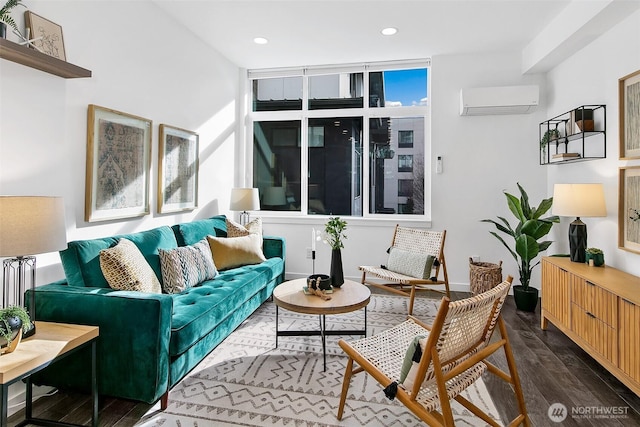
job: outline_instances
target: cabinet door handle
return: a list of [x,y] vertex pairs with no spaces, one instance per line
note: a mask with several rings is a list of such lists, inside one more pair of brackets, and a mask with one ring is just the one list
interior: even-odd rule
[[590,317],[595,319],[596,317],[595,315],[587,311],[586,314]]

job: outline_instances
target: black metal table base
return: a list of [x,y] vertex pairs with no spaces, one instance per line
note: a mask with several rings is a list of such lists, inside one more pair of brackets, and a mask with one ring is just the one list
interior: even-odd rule
[[320,330],[291,330],[279,331],[279,306],[276,304],[276,349],[278,346],[278,336],[319,336],[321,337],[323,352],[323,361],[324,371],[326,371],[326,336],[349,335],[361,335],[366,336],[367,324],[367,306],[364,307],[364,329],[358,330],[326,330],[326,315],[318,315]]

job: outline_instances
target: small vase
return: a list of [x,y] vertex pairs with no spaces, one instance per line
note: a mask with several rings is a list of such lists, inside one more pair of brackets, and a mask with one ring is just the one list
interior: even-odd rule
[[4,22],[0,22],[0,38],[6,39],[7,27],[7,26]]
[[[13,352],[19,343],[22,337],[22,320],[18,317],[7,318],[8,325],[12,332],[11,337],[11,344],[8,345],[7,341],[4,337],[0,336],[0,354],[9,353]],[[0,321],[0,329],[4,331],[5,327],[4,323]]]
[[331,283],[333,287],[338,288],[344,283],[343,266],[342,264],[341,251],[340,249],[332,249],[331,264],[330,271]]

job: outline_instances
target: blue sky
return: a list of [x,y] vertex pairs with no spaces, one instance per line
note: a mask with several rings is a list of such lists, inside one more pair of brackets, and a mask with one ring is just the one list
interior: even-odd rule
[[407,70],[384,71],[385,97],[385,103],[390,102],[401,102],[403,106],[408,106],[420,103],[420,100],[427,97],[427,69],[413,69]]

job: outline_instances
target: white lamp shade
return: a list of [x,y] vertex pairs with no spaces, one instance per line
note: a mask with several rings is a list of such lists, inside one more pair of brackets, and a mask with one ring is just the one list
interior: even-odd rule
[[285,191],[283,187],[267,187],[264,192],[263,199],[263,204],[269,206],[282,206],[287,204]]
[[0,196],[0,257],[13,257],[33,255],[57,251],[66,248],[66,228],[63,198],[59,197],[29,196]]
[[607,215],[603,185],[601,184],[554,184],[554,190],[552,210],[553,215],[572,217],[606,217]]
[[230,210],[235,211],[251,211],[260,209],[259,194],[257,188],[233,188],[231,192]]

